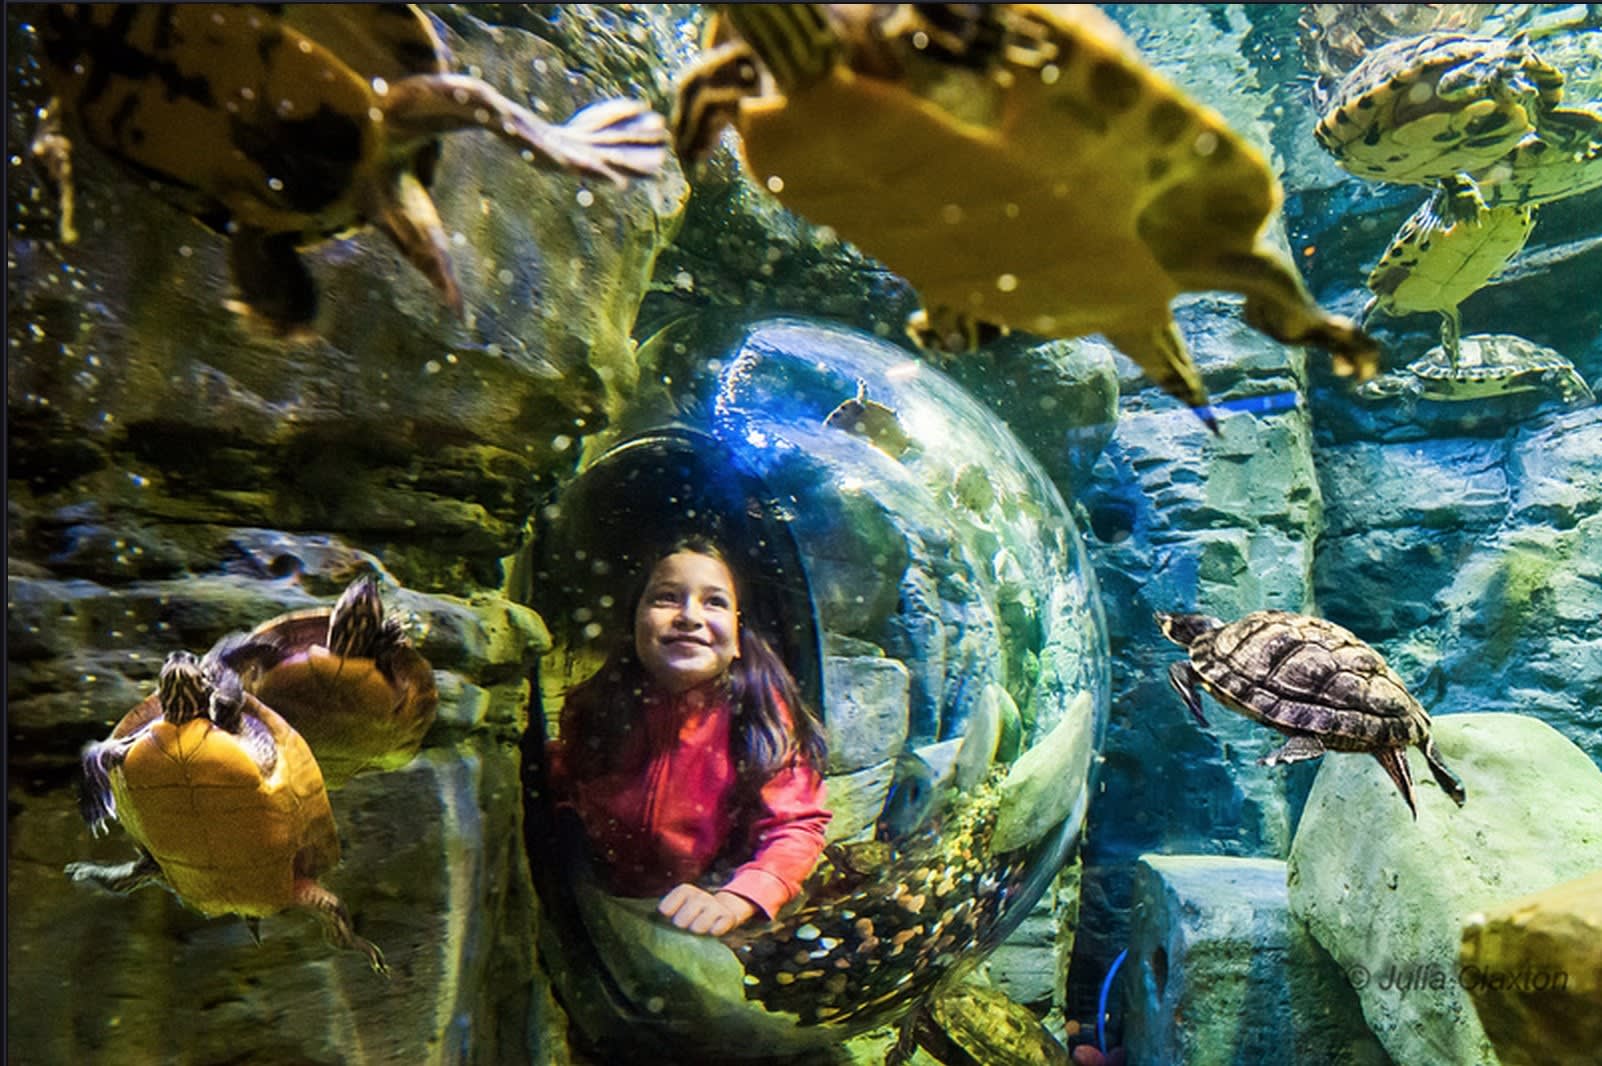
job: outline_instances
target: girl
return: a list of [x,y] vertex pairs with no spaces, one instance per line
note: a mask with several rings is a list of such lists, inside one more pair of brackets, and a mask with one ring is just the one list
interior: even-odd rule
[[[802,703],[795,680],[766,641],[741,621],[734,577],[720,549],[699,537],[678,541],[650,567],[643,591],[635,602],[633,640],[622,642],[597,673],[570,691],[561,712],[560,739],[551,745],[552,781],[560,804],[577,812],[612,892],[621,895],[661,895],[657,910],[682,930],[721,936],[761,911],[768,919],[796,895],[821,853],[830,812],[824,808],[825,741],[821,725]],[[715,868],[733,863],[732,873],[711,880],[710,890],[696,883]]]

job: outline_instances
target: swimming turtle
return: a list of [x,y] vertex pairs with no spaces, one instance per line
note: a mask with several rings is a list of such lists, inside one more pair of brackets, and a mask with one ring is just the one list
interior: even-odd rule
[[[1489,4],[1380,3],[1303,3],[1298,20],[1298,38],[1306,66],[1318,79],[1320,91],[1327,92],[1369,52],[1391,41],[1432,31],[1475,31],[1490,12]],[[1319,97],[1320,107],[1326,101]]]
[[666,158],[666,129],[661,117],[636,100],[614,99],[587,106],[563,126],[550,125],[479,78],[448,72],[448,55],[429,18],[410,4],[177,5],[41,4],[36,17],[46,81],[56,96],[35,147],[61,185],[62,237],[74,234],[70,154],[73,137],[82,137],[146,180],[208,227],[227,236],[238,305],[280,334],[304,335],[316,315],[316,287],[298,252],[302,247],[373,224],[385,233],[460,315],[463,300],[450,263],[449,241],[427,190],[436,176],[441,134],[471,128],[494,133],[540,166],[616,181],[656,173]]
[[1458,307],[1462,301],[1486,284],[1526,243],[1535,220],[1536,206],[1509,204],[1489,209],[1475,185],[1457,174],[1442,179],[1432,197],[1404,223],[1366,281],[1373,295],[1359,317],[1364,323],[1377,310],[1392,315],[1434,311],[1442,316],[1442,344],[1450,362],[1457,361],[1460,329]]
[[886,1066],[896,1066],[909,1060],[919,1046],[944,1066],[995,1066],[1002,1063],[1035,1066],[1070,1066],[1071,1058],[1066,1048],[1048,1031],[1033,1012],[997,988],[982,983],[965,973],[949,978],[901,1023],[899,1038],[885,1058]]
[[119,866],[72,862],[65,869],[70,878],[124,893],[157,883],[205,915],[240,914],[256,934],[260,918],[291,908],[308,909],[320,919],[336,946],[362,951],[373,970],[387,974],[381,950],[355,933],[343,903],[316,880],[340,860],[339,840],[318,764],[304,741],[281,717],[242,690],[238,677],[217,659],[179,651],[165,659],[156,691],[126,714],[107,740],[87,745],[83,753],[82,813],[94,833],[103,833],[109,820],[118,820],[139,846],[139,858]]
[[1384,45],[1368,55],[1341,81],[1315,129],[1315,138],[1345,168],[1358,176],[1407,184],[1429,184],[1455,174],[1478,184],[1487,206],[1538,204],[1602,187],[1602,113],[1591,107],[1562,107],[1564,75],[1537,55],[1526,32],[1509,38],[1461,33],[1432,33]]
[[862,437],[893,458],[899,459],[913,447],[913,440],[903,427],[895,411],[886,405],[868,398],[866,382],[859,379],[855,397],[841,402],[824,418],[824,425]]
[[1524,34],[1507,39],[1486,35],[1440,32],[1390,42],[1371,52],[1339,83],[1315,129],[1315,138],[1344,168],[1359,176],[1401,183],[1428,184],[1451,174],[1472,173],[1503,160],[1560,101],[1564,75],[1539,57]]
[[1357,394],[1364,399],[1388,399],[1399,396],[1445,402],[1465,402],[1529,392],[1546,392],[1565,405],[1584,405],[1596,402],[1593,392],[1573,363],[1554,350],[1511,334],[1476,334],[1461,338],[1457,358],[1449,357],[1444,346],[1436,346],[1420,358],[1410,363],[1402,374],[1386,374],[1362,385]]
[[1170,393],[1199,409],[1207,394],[1170,313],[1170,301],[1186,290],[1226,290],[1244,293],[1246,322],[1281,341],[1323,345],[1334,352],[1336,372],[1367,378],[1377,367],[1376,347],[1352,322],[1316,307],[1287,257],[1262,234],[1281,204],[1282,190],[1261,153],[1145,63],[1116,23],[1090,5],[973,4],[721,4],[708,32],[709,52],[682,78],[674,123],[675,145],[687,161],[709,154],[725,124],[736,125],[749,171],[789,208],[860,246],[913,283],[925,305],[913,328],[922,341],[973,338],[984,324],[1059,338],[1102,332]]
[[243,637],[228,638],[219,644],[216,654],[238,671],[248,692],[283,716],[309,744],[321,766],[327,786],[335,789],[361,770],[397,768],[413,759],[436,715],[438,695],[431,665],[414,647],[398,618],[386,618],[376,582],[370,574],[352,580],[333,607],[290,612],[270,620]]
[[1320,757],[1328,751],[1371,752],[1392,779],[1417,819],[1417,810],[1406,747],[1419,746],[1437,783],[1460,806],[1466,799],[1462,784],[1443,763],[1430,735],[1430,717],[1377,652],[1340,625],[1309,616],[1276,610],[1262,610],[1230,623],[1202,614],[1156,613],[1156,620],[1166,638],[1189,649],[1189,659],[1171,664],[1168,679],[1198,722],[1206,727],[1199,694],[1204,690],[1228,708],[1288,735],[1289,741],[1258,761],[1271,766]]

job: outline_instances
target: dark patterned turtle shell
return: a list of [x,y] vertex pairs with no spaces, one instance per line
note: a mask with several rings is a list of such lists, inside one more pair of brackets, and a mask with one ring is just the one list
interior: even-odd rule
[[1345,628],[1322,619],[1281,611],[1259,611],[1215,630],[1200,634],[1189,646],[1191,662],[1203,688],[1221,702],[1247,716],[1274,727],[1315,734],[1332,750],[1367,751],[1380,746],[1403,746],[1417,742],[1428,732],[1429,716],[1379,654]]
[[[1070,1066],[1070,1055],[1033,1012],[998,989],[968,978],[939,991],[905,1023],[918,1044],[942,1063],[1027,1063],[1036,1066]],[[891,1056],[886,1061],[894,1066],[906,1060],[905,1054]],[[897,1049],[901,1051],[909,1041],[905,1034]]]
[[1288,735],[1286,743],[1258,761],[1268,766],[1319,758],[1328,751],[1371,753],[1384,769],[1416,817],[1418,808],[1405,748],[1418,746],[1437,784],[1458,806],[1464,804],[1467,791],[1445,764],[1431,739],[1429,716],[1376,651],[1341,626],[1315,617],[1266,609],[1229,624],[1205,614],[1157,613],[1156,620],[1165,636],[1188,649],[1190,658],[1169,665],[1169,681],[1199,724],[1207,726],[1200,693],[1205,690],[1230,709]]

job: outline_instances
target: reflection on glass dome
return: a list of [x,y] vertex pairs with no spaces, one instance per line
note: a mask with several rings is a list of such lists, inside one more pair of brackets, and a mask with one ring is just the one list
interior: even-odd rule
[[[621,1052],[760,1057],[819,1046],[897,1018],[924,998],[957,963],[982,956],[1007,936],[1047,886],[1078,840],[1108,703],[1107,644],[1091,574],[1059,494],[998,421],[947,378],[891,345],[859,333],[789,319],[750,325],[716,346],[673,331],[641,353],[671,385],[623,416],[631,435],[594,461],[544,515],[531,551],[532,599],[554,637],[539,678],[544,714],[535,715],[524,747],[530,863],[549,920],[540,943],[572,1018],[593,1042]],[[596,672],[608,650],[633,632],[633,589],[661,544],[690,531],[717,539],[741,585],[740,614],[777,650],[827,730],[826,847],[798,894],[768,922],[761,912],[722,938],[682,933],[656,914],[657,900],[606,894],[589,839],[550,801],[546,756],[567,690]],[[707,870],[703,885],[715,892],[728,866]]]

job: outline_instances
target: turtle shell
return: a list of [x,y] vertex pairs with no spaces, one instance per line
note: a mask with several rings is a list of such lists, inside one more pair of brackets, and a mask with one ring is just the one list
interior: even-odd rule
[[296,904],[295,880],[316,877],[339,862],[340,846],[320,769],[307,744],[281,716],[246,694],[243,712],[266,724],[278,754],[272,772],[265,776],[239,739],[203,716],[175,726],[162,718],[159,695],[153,694],[129,712],[112,732],[113,738],[140,734],[122,762],[111,771],[110,780],[120,823],[157,862],[177,896],[206,915],[268,916]]
[[1554,350],[1511,334],[1476,334],[1460,338],[1456,364],[1449,359],[1444,348],[1436,346],[1406,369],[1423,383],[1425,398],[1458,401],[1550,389],[1566,400],[1594,401],[1591,390],[1572,362]]
[[1537,131],[1524,138],[1505,158],[1471,175],[1478,182],[1488,206],[1539,204],[1588,192],[1602,186],[1602,111],[1594,106],[1585,108],[1554,108],[1544,116]]
[[438,693],[431,665],[407,640],[397,644],[381,659],[334,655],[326,645],[332,609],[320,608],[284,614],[253,629],[249,639],[266,641],[278,648],[267,660],[240,664],[244,688],[292,723],[316,754],[329,787],[338,787],[359,771],[400,768],[416,755],[437,711]]
[[999,990],[968,979],[933,995],[925,1011],[912,1023],[919,1026],[919,1041],[944,1063],[972,1063],[976,1064],[1025,1063],[1041,1066],[1067,1066],[1072,1060],[1063,1045],[1045,1028],[1035,1014]]
[[1535,223],[1535,207],[1525,204],[1508,204],[1491,209],[1471,187],[1459,187],[1455,178],[1447,180],[1401,227],[1366,280],[1379,308],[1396,315],[1418,312],[1453,313],[1460,303],[1481,288],[1523,248]]
[[1298,20],[1298,39],[1307,69],[1322,79],[1338,80],[1352,69],[1370,52],[1388,42],[1432,31],[1476,30],[1489,12],[1488,4],[1380,4],[1314,3],[1303,5]]
[[1317,309],[1288,260],[1261,235],[1281,204],[1281,188],[1261,153],[1234,133],[1216,112],[1196,102],[1145,64],[1116,23],[1090,5],[1005,4],[984,7],[1010,40],[980,61],[918,46],[930,37],[915,20],[903,30],[888,19],[838,27],[851,46],[825,72],[798,87],[741,101],[736,119],[747,166],[787,207],[850,240],[912,282],[933,318],[946,311],[1048,337],[1103,333],[1169,392],[1194,406],[1205,402],[1205,392],[1176,329],[1168,304],[1181,292],[1219,289],[1246,294],[1246,321],[1278,338],[1322,344],[1337,352],[1338,370],[1373,373],[1374,347],[1351,324]]
[[1204,688],[1222,703],[1251,718],[1285,732],[1314,734],[1332,751],[1365,751],[1414,744],[1428,734],[1429,716],[1377,652],[1346,629],[1323,619],[1281,611],[1260,611],[1196,637],[1189,646],[1190,660]]
[[1522,35],[1509,40],[1489,36],[1453,33],[1432,33],[1387,44],[1371,52],[1339,83],[1315,130],[1316,139],[1344,168],[1359,176],[1402,183],[1427,184],[1454,173],[1476,173],[1506,158],[1562,98],[1563,74],[1539,58]]

